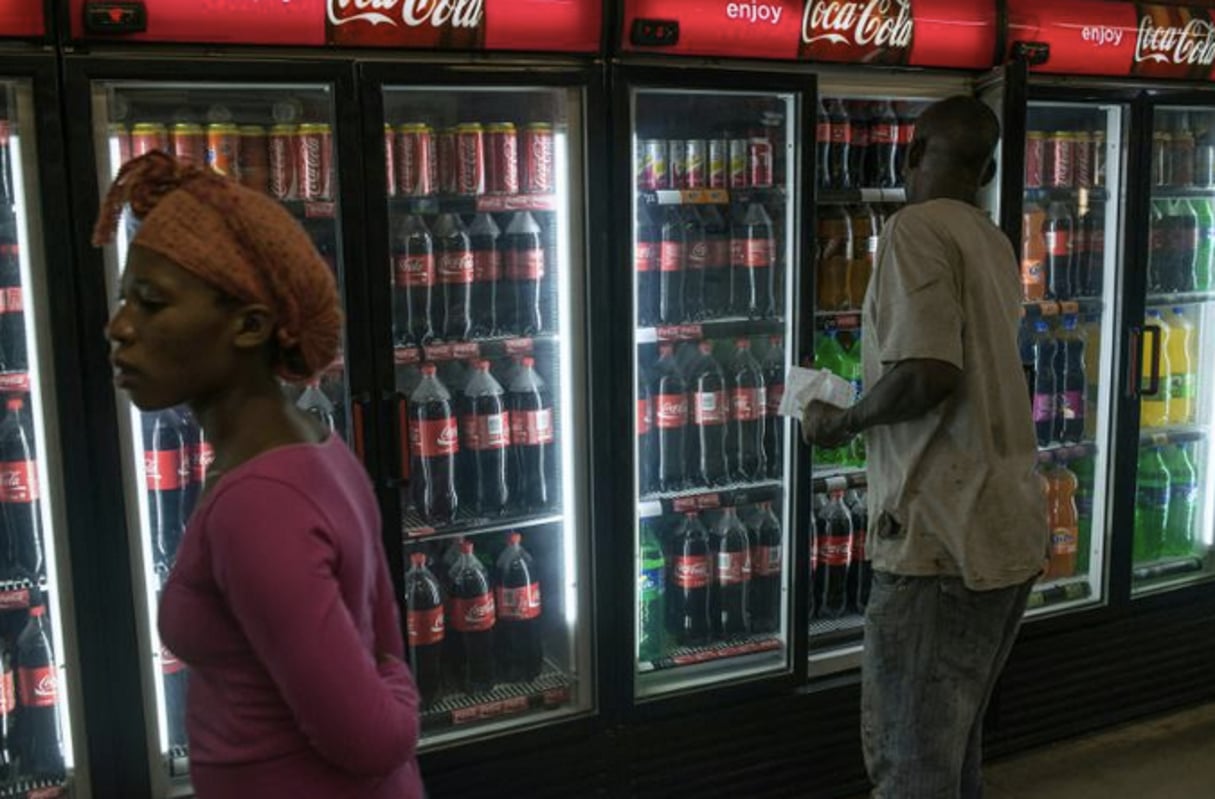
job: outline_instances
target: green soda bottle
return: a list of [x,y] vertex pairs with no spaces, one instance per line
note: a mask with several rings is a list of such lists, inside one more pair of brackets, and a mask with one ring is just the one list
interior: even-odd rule
[[1195,267],[1195,291],[1208,291],[1212,289],[1213,272],[1215,272],[1215,205],[1209,197],[1191,199],[1191,204],[1197,216],[1199,235]]
[[1189,445],[1177,444],[1166,449],[1164,461],[1169,477],[1169,497],[1162,551],[1165,556],[1186,556],[1192,552],[1198,501],[1198,481],[1197,474],[1187,450]]
[[[850,349],[845,352],[845,363],[843,377],[851,382],[855,390],[858,402],[863,392],[863,368],[861,339],[858,335],[854,340]],[[866,461],[863,436],[857,435],[842,449],[846,450],[845,462],[849,465],[859,468],[864,468]]]
[[1095,485],[1095,460],[1093,456],[1086,456],[1070,462],[1070,466],[1077,479],[1077,486],[1074,496],[1078,517],[1077,574],[1086,574],[1090,566],[1090,555],[1092,536],[1093,512]]
[[[843,375],[844,369],[845,353],[837,338],[834,329],[818,335],[815,348],[815,368],[828,370],[838,375]],[[814,453],[814,460],[816,465],[829,466],[839,465],[844,462],[845,449],[841,448],[827,449],[816,447]]]
[[640,567],[638,578],[638,660],[651,662],[665,654],[665,628],[664,593],[666,581],[665,572],[665,559],[661,545],[651,523],[642,521],[640,548]]
[[1133,559],[1136,564],[1159,559],[1163,550],[1166,521],[1170,496],[1169,475],[1163,461],[1163,448],[1159,446],[1141,449],[1137,479]]

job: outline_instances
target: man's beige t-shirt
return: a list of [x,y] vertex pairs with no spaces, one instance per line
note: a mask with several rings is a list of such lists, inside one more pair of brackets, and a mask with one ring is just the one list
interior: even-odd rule
[[875,569],[906,575],[960,575],[972,590],[987,590],[1024,583],[1040,571],[1046,554],[1047,532],[1045,500],[1041,481],[1035,472],[1036,440],[1018,347],[1020,288],[1017,264],[1009,241],[981,210],[956,200],[939,199],[906,207],[891,217],[880,237],[874,273],[863,306],[863,354],[865,386],[873,386],[897,361],[935,358],[962,369],[962,381],[956,392],[926,415],[911,421],[873,427],[866,431],[871,523],[866,544]]

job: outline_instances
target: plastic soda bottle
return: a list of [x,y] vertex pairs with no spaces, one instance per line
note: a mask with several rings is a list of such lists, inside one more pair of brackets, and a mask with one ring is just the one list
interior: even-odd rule
[[1077,482],[1076,475],[1060,463],[1047,473],[1049,526],[1050,531],[1049,550],[1049,562],[1045,578],[1049,580],[1071,577],[1076,573],[1079,532],[1077,507],[1075,501]]
[[665,560],[662,547],[650,523],[643,523],[641,530],[640,555],[640,566],[638,578],[638,660],[651,661],[662,656],[665,650]]
[[1169,480],[1169,498],[1165,522],[1162,552],[1165,556],[1185,556],[1192,552],[1198,501],[1198,477],[1188,451],[1190,444],[1176,444],[1165,449],[1163,457]]
[[1162,447],[1154,446],[1140,451],[1137,479],[1133,557],[1134,562],[1140,563],[1158,559],[1162,553],[1170,495],[1169,474],[1164,464]]
[[1195,418],[1195,389],[1197,384],[1195,370],[1197,365],[1196,342],[1194,326],[1181,307],[1174,307],[1166,319],[1169,329],[1167,354],[1169,367],[1168,420],[1171,424],[1191,424]]

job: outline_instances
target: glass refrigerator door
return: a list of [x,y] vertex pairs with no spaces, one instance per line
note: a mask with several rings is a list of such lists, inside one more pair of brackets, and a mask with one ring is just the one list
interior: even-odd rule
[[385,87],[383,91],[391,262],[383,272],[384,288],[392,292],[398,436],[399,493],[406,561],[404,606],[411,664],[423,697],[423,746],[549,722],[589,709],[592,695],[587,484],[586,350],[582,284],[586,271],[583,225],[584,167],[583,97],[580,88]]
[[1122,105],[1030,102],[1027,121],[1022,229],[1020,248],[1023,307],[1021,350],[1039,448],[1039,471],[1047,501],[1050,536],[1048,568],[1028,600],[1030,614],[1057,611],[1100,601],[1104,590],[1109,452],[1114,354],[1112,331],[1121,256],[1118,250],[1124,152],[1122,137],[1127,112]]
[[0,794],[7,796],[60,796],[74,772],[73,727],[68,698],[76,692],[67,665],[64,633],[70,609],[62,590],[68,584],[64,529],[65,495],[56,457],[64,450],[53,422],[56,416],[49,332],[48,268],[40,239],[46,220],[40,219],[40,188],[37,184],[38,142],[34,124],[32,84],[24,80],[0,80],[0,390],[5,408],[0,413],[0,521],[3,545],[0,549]]
[[1132,590],[1136,594],[1176,587],[1211,577],[1215,570],[1212,552],[1215,533],[1215,488],[1210,435],[1215,415],[1215,398],[1208,365],[1215,362],[1215,292],[1212,280],[1215,259],[1215,110],[1195,107],[1164,107],[1157,109],[1154,122],[1150,179],[1151,193],[1150,218],[1140,223],[1150,231],[1144,328],[1138,464],[1134,528]]
[[634,89],[631,96],[635,174],[633,201],[635,434],[636,498],[635,693],[642,698],[786,669],[790,651],[790,549],[792,425],[777,413],[791,352],[795,299],[785,287],[798,254],[795,244],[798,155],[795,125],[801,96],[781,93]]
[[[155,148],[237,179],[278,199],[309,232],[319,252],[336,271],[341,290],[334,156],[332,91],[328,85],[170,84],[139,82],[97,82],[92,91],[99,184],[104,192],[124,162]],[[172,566],[188,519],[201,494],[213,453],[187,407],[141,413],[119,392],[119,429],[127,442],[124,467],[133,567],[141,578],[145,616],[140,620],[146,651],[145,691],[155,697],[154,735],[167,778],[184,778],[189,768],[184,716],[187,669],[158,642],[156,616],[160,588]],[[342,355],[312,385],[283,387],[296,404],[347,438],[349,402]],[[139,222],[127,210],[120,221],[115,245],[106,249],[107,283],[115,289],[111,301],[117,303],[122,269]]]

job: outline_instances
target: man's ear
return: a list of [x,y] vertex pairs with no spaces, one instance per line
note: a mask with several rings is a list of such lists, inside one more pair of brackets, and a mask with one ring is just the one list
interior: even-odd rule
[[233,324],[235,326],[234,341],[239,348],[258,348],[263,346],[272,336],[274,329],[274,318],[267,307],[259,305],[251,305],[243,307],[234,317]]

